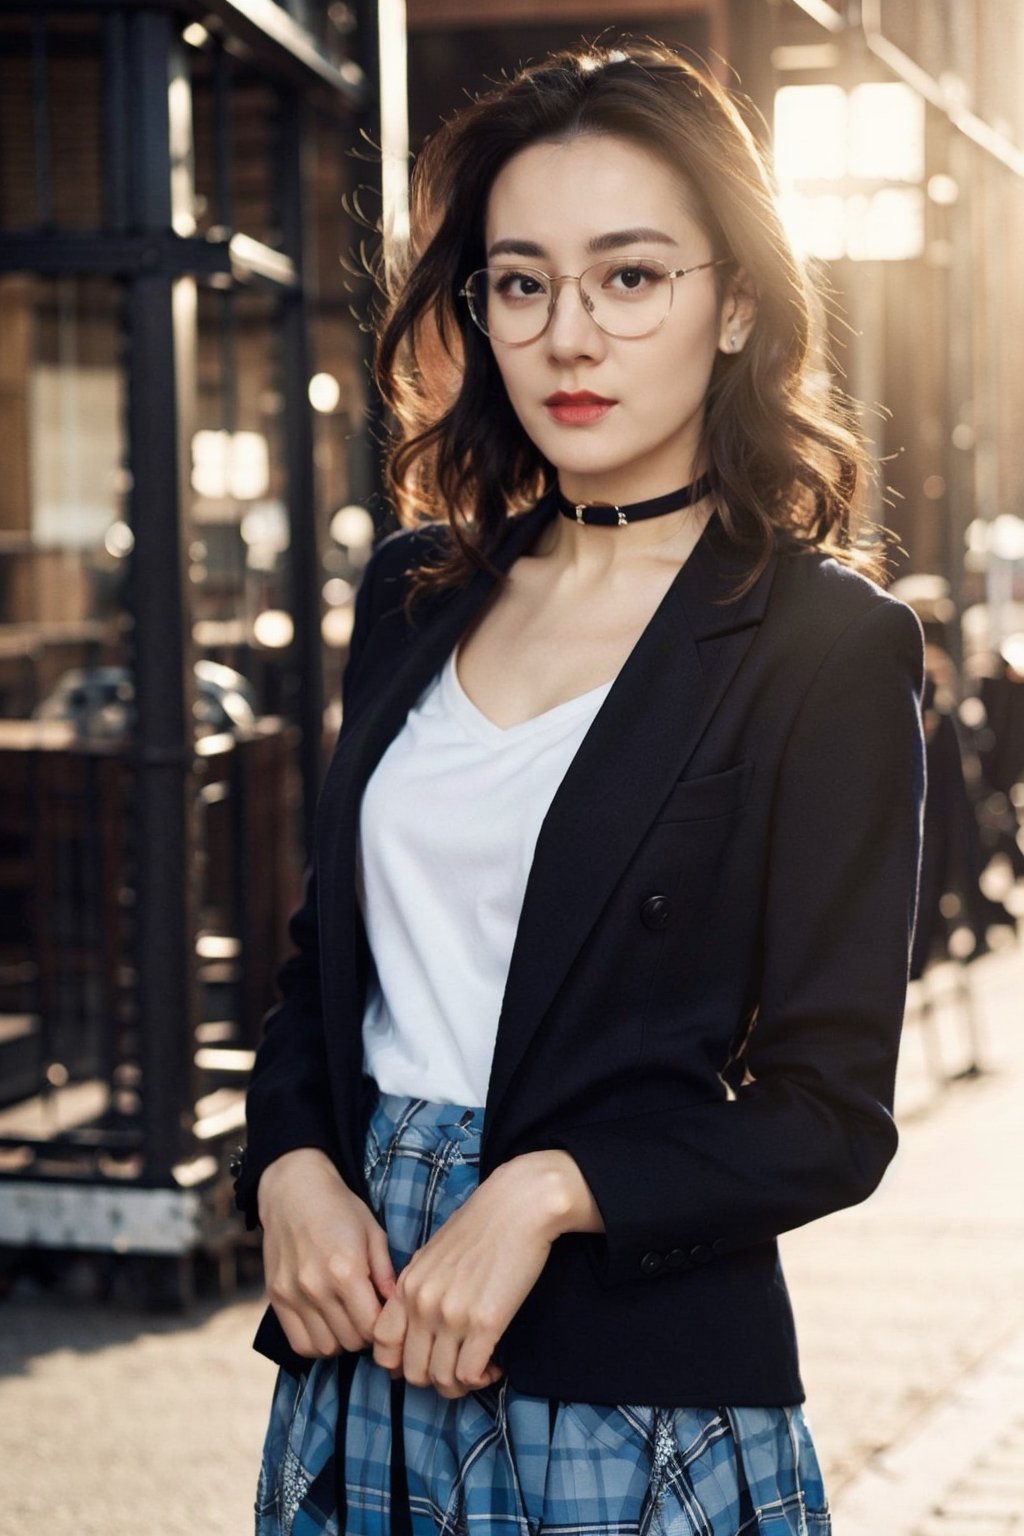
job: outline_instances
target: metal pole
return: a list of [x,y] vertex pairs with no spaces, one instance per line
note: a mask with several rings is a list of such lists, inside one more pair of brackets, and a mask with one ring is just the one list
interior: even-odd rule
[[[371,90],[359,124],[371,144],[381,147],[381,160],[375,165],[369,158],[360,163],[361,179],[369,179],[373,171],[372,197],[367,200],[370,207],[376,202],[382,209],[382,238],[385,218],[382,160],[385,152],[381,107],[382,72],[384,65],[381,42],[385,39],[392,56],[408,51],[403,11],[381,13],[376,0],[356,0],[357,30],[360,63]],[[373,341],[370,322],[370,311],[374,295],[368,285],[359,332],[361,356],[366,376],[366,402],[364,426],[358,445],[353,442],[349,457],[353,499],[366,502],[380,530],[389,523],[389,511],[383,468],[384,445],[388,434],[388,420],[373,379]],[[407,192],[397,219],[392,215],[392,233],[403,233],[402,218],[407,218]],[[399,115],[392,91],[392,116]],[[408,151],[407,129],[403,147]]]
[[129,87],[127,74],[126,37],[126,19],[123,14],[114,13],[103,16],[103,158],[104,222],[108,230],[122,232],[129,227],[129,179],[128,146],[130,137],[126,115]]
[[37,13],[32,20],[32,86],[33,134],[36,150],[35,177],[37,224],[46,231],[54,226],[52,146],[50,127],[50,102],[47,36],[47,18],[45,13]]
[[316,515],[311,408],[308,396],[310,365],[304,260],[305,148],[307,109],[297,91],[282,92],[279,128],[279,198],[285,249],[301,279],[295,288],[285,293],[281,301],[281,358],[284,405],[283,421],[290,530],[290,603],[294,626],[291,669],[294,693],[291,711],[301,730],[299,753],[302,788],[304,843],[307,855],[311,854],[315,809],[320,787],[322,763],[323,696],[319,541]]
[[[155,249],[152,269],[129,283],[130,386],[129,431],[133,478],[132,521],[135,540],[132,569],[137,724],[137,954],[141,1032],[145,1182],[169,1185],[174,1164],[181,1159],[193,1102],[191,1060],[197,1002],[192,881],[194,863],[192,682],[187,614],[182,504],[187,482],[183,446],[188,439],[185,411],[193,390],[196,285],[191,278],[174,278],[162,269]],[[165,231],[175,223],[171,186],[173,130],[179,136],[184,125],[171,123],[171,101],[180,113],[186,100],[170,16],[148,12],[130,18],[132,219],[138,228]]]

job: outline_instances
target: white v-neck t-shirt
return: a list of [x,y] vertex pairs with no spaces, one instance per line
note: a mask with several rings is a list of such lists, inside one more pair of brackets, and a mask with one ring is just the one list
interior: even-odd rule
[[538,833],[555,793],[612,684],[606,683],[507,729],[494,725],[461,689],[454,651],[440,673],[422,694],[368,781],[360,811],[359,896],[378,979],[368,996],[363,1025],[364,1068],[383,1091],[447,1104],[484,1105],[507,974]]

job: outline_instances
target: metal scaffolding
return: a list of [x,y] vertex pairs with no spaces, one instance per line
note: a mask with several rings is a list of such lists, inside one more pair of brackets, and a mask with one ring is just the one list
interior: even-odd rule
[[[125,656],[133,678],[134,726],[126,743],[75,749],[83,770],[72,794],[80,831],[63,849],[92,850],[93,883],[77,884],[75,900],[100,908],[108,953],[98,1049],[90,1063],[96,1097],[73,1112],[54,1109],[62,1093],[82,1088],[53,1070],[46,1010],[40,1002],[44,1078],[35,1094],[0,1111],[0,1244],[162,1254],[186,1263],[193,1253],[231,1243],[226,1165],[243,1123],[243,1087],[259,1022],[250,1015],[231,1029],[203,1017],[204,981],[228,955],[267,968],[246,932],[253,887],[279,873],[262,848],[255,868],[256,816],[267,833],[268,799],[255,804],[258,786],[271,782],[277,806],[296,750],[301,791],[298,824],[283,834],[308,846],[322,766],[324,693],[310,373],[307,225],[309,115],[313,104],[351,140],[371,121],[375,97],[357,60],[333,60],[314,28],[323,5],[282,8],[224,0],[198,4],[56,4],[7,6],[25,22],[4,39],[28,55],[35,218],[3,232],[0,273],[52,277],[89,274],[109,280],[118,296],[126,404],[124,434],[132,549],[127,587]],[[281,399],[280,476],[289,529],[287,587],[294,632],[280,695],[287,719],[238,738],[197,741],[190,551],[191,443],[197,421],[197,296],[208,286],[216,292],[226,428],[233,428],[239,296],[260,292],[270,307]],[[64,228],[55,209],[50,62],[69,22],[99,28],[102,83],[102,214],[96,228]],[[240,67],[258,76],[271,106],[274,236],[237,227],[232,185],[232,89]],[[229,793],[233,937],[201,936],[197,871],[217,856],[200,824],[205,785]],[[182,34],[199,21],[212,72],[215,210],[206,233],[196,234],[189,45]],[[25,775],[25,804],[38,802],[48,759],[37,744],[17,761]],[[35,921],[46,925],[35,868]]]

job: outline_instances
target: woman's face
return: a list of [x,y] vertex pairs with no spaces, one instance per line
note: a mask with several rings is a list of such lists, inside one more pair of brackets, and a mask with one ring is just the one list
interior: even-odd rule
[[[721,294],[714,267],[675,280],[671,308],[660,328],[646,337],[623,339],[606,334],[587,313],[574,283],[560,283],[548,329],[534,341],[514,346],[490,342],[511,403],[529,438],[558,471],[562,490],[569,498],[625,503],[663,494],[691,480],[701,469],[698,458],[705,399],[717,349],[736,350],[746,337],[753,318],[742,295]],[[630,140],[607,135],[588,135],[564,142],[540,142],[521,151],[498,173],[488,202],[485,236],[489,266],[531,265],[552,275],[577,274],[606,257],[654,258],[670,270],[692,267],[721,256],[687,207],[686,186],[662,159]],[[600,397],[608,406],[565,403],[551,397],[584,392]]]

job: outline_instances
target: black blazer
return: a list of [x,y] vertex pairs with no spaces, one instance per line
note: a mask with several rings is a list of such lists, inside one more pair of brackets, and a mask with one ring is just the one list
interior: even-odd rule
[[[864,578],[816,552],[782,552],[742,601],[721,605],[745,565],[714,516],[618,675],[552,802],[538,840],[509,971],[487,1099],[481,1173],[526,1150],[561,1146],[576,1159],[604,1215],[605,1234],[563,1236],[498,1353],[515,1388],[560,1399],[687,1406],[781,1404],[803,1398],[791,1314],[775,1236],[870,1194],[894,1152],[893,1083],[915,910],[923,787],[921,630],[911,611]],[[360,1194],[367,1086],[361,1072],[361,1017],[371,962],[355,895],[354,866],[361,790],[407,713],[493,589],[484,571],[459,591],[424,601],[409,625],[401,606],[408,574],[444,534],[435,528],[397,534],[376,551],[361,587],[345,688],[344,723],[319,804],[314,873],[291,930],[298,950],[279,975],[283,1001],[269,1019],[249,1092],[249,1147],[237,1194],[252,1223],[259,1175],[273,1158],[301,1145],[323,1148]],[[510,521],[495,564],[506,569],[554,513],[550,498]],[[256,1346],[294,1371],[304,1368],[270,1311]]]

